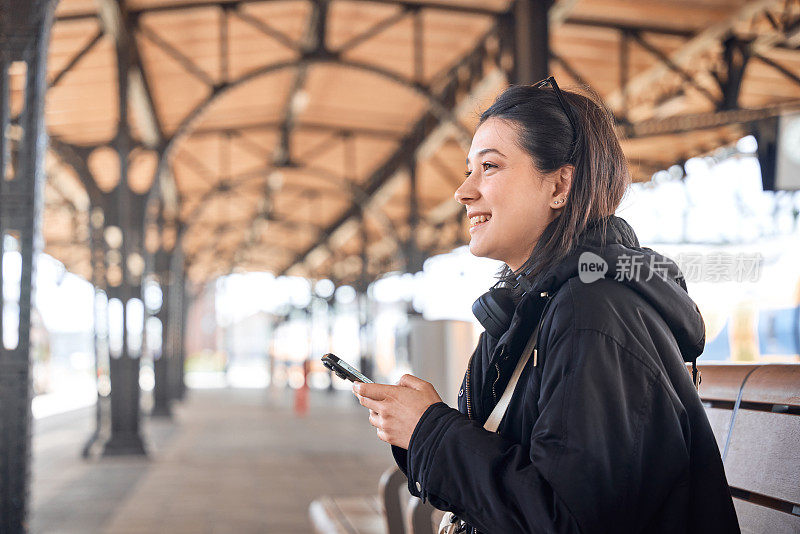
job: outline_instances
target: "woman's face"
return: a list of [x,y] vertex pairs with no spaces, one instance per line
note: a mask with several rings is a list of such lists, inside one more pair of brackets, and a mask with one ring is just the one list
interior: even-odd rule
[[492,258],[503,261],[515,271],[527,260],[544,229],[557,215],[559,210],[564,204],[569,184],[555,178],[562,173],[545,175],[536,170],[532,158],[517,143],[518,133],[510,123],[501,119],[489,118],[475,132],[467,160],[467,177],[455,193],[455,199],[466,207],[469,220],[470,250],[475,256]]

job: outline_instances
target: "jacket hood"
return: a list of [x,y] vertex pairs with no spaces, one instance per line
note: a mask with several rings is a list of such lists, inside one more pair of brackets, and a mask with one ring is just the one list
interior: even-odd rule
[[592,223],[579,238],[576,247],[560,263],[539,278],[530,294],[538,294],[543,291],[552,293],[571,278],[578,277],[582,283],[592,283],[604,277],[626,285],[647,301],[662,317],[674,335],[685,361],[692,361],[703,352],[705,341],[705,325],[697,305],[689,296],[682,272],[674,261],[648,248],[640,246],[634,231],[628,223],[619,217],[612,216],[603,220]]

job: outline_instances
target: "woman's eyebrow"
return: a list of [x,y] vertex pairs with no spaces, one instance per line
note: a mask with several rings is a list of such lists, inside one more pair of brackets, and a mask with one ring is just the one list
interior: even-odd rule
[[[478,157],[482,156],[488,153],[493,152],[505,158],[506,157],[503,153],[498,150],[494,148],[487,148],[480,150],[477,154]],[[466,163],[469,164],[469,158],[467,158]]]

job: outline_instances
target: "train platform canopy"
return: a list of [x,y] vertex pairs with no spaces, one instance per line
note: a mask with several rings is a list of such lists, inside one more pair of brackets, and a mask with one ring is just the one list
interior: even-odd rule
[[[127,0],[60,0],[51,34],[45,118],[50,144],[47,165],[45,250],[73,271],[90,278],[89,234],[96,207],[120,179],[119,143],[129,141],[128,182],[132,190],[150,199],[157,195],[164,209],[148,219],[144,244],[168,240],[182,247],[190,279],[200,282],[237,270],[264,270],[351,283],[394,270],[419,269],[424,258],[465,243],[464,211],[452,198],[464,172],[463,159],[479,112],[515,78],[515,51],[530,22],[514,4],[504,0]],[[549,9],[549,70],[564,88],[578,83],[592,86],[614,112],[635,181],[648,181],[654,172],[729,145],[752,131],[752,123],[800,108],[800,1],[706,0],[691,1],[559,0]],[[22,107],[24,72],[11,70],[11,117]],[[130,137],[119,128],[121,110],[128,116]],[[130,68],[118,71],[118,57],[126,57]],[[126,95],[120,95],[120,76],[127,76]]]

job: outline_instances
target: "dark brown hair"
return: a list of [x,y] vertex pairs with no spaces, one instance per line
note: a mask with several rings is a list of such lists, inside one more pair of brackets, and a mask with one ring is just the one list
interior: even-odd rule
[[551,87],[536,88],[532,86],[514,85],[505,90],[481,116],[479,126],[492,117],[506,121],[518,132],[517,143],[530,155],[537,170],[543,173],[550,173],[566,165],[574,166],[571,186],[566,203],[555,220],[546,227],[527,261],[515,272],[505,265],[499,274],[501,285],[515,286],[517,277],[524,272],[526,280],[533,284],[572,251],[587,226],[594,223],[604,224],[608,217],[614,214],[631,180],[627,162],[614,129],[612,115],[595,93],[585,88],[580,92],[562,90],[563,100],[578,131],[574,131],[570,121]]

